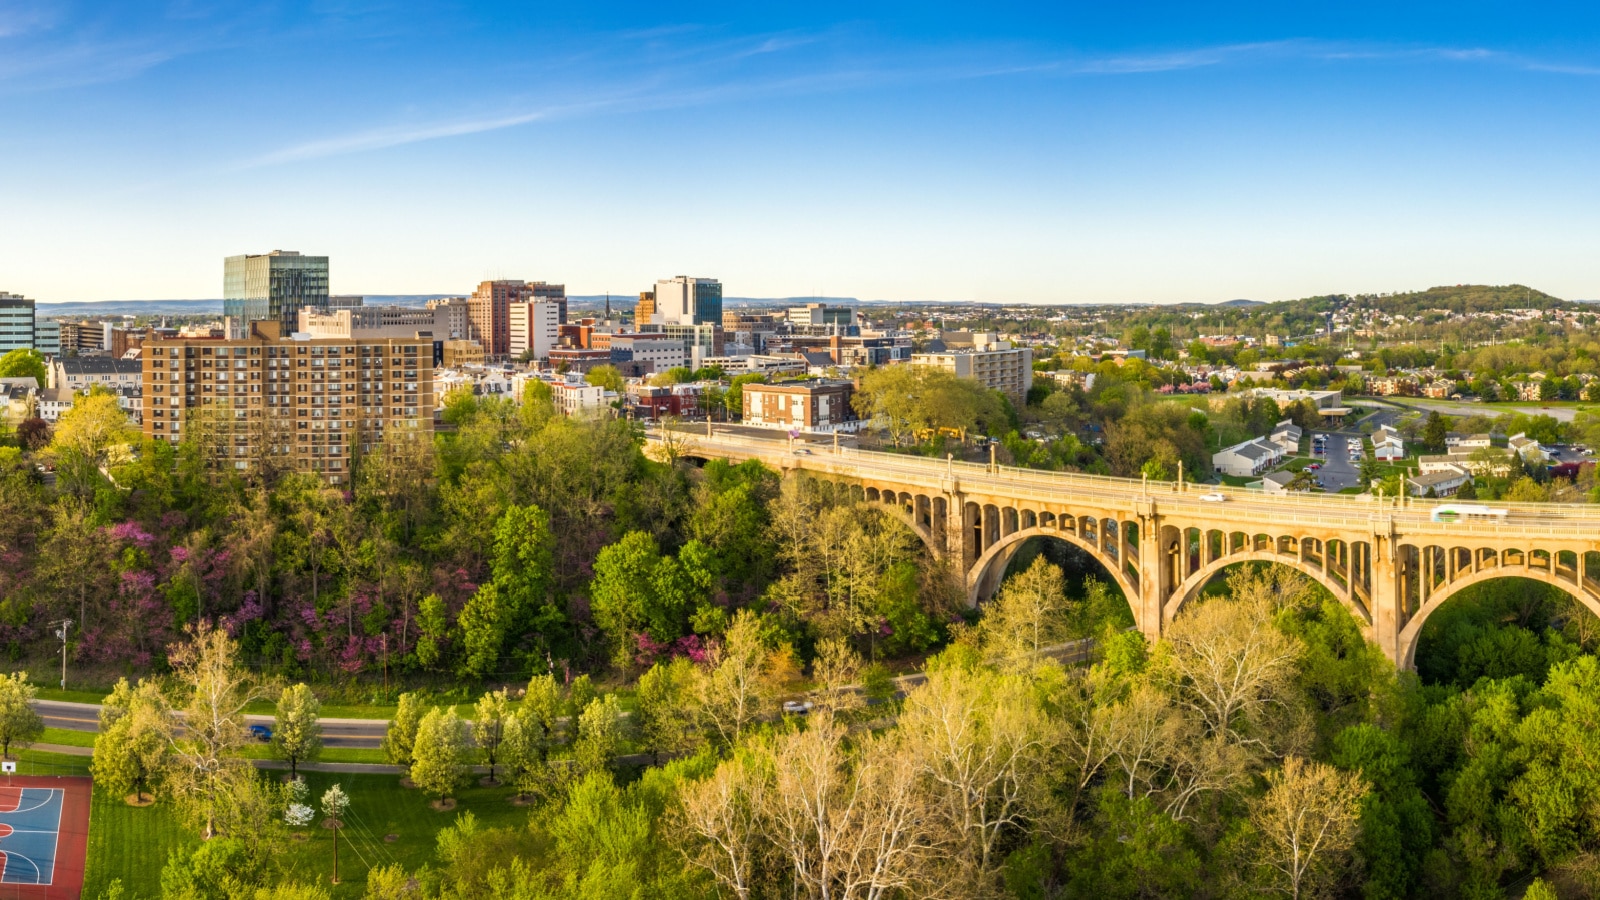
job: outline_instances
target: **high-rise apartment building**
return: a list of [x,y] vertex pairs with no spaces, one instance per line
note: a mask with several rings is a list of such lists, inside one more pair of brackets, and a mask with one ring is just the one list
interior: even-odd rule
[[279,322],[284,334],[296,328],[300,308],[307,306],[326,311],[329,304],[329,269],[327,256],[306,256],[294,251],[275,250],[270,253],[234,256],[225,258],[224,287],[224,316],[230,321],[231,337],[244,337],[251,322],[268,319]]
[[242,472],[273,465],[313,473],[331,483],[348,482],[354,460],[390,439],[431,439],[433,407],[433,341],[427,338],[315,338],[302,334],[286,337],[277,321],[251,322],[244,338],[162,338],[146,342],[142,356],[145,436],[175,442],[192,434],[212,450],[216,463]]
[[515,358],[530,351],[534,360],[547,360],[550,353],[559,343],[561,304],[554,300],[535,300],[511,304],[509,312],[509,354]]
[[0,353],[8,352],[15,349],[30,349],[34,347],[36,316],[35,301],[16,294],[0,291]]
[[714,324],[720,326],[723,318],[722,301],[722,285],[715,279],[678,276],[672,279],[657,282],[655,290],[655,312],[660,315],[661,324],[687,325]]
[[1006,393],[1018,407],[1023,403],[1032,384],[1032,350],[1026,347],[1014,347],[1009,340],[1000,339],[995,333],[941,332],[939,339],[944,349],[932,352],[914,353],[911,357],[911,365],[944,369],[957,377],[975,380],[986,387]]

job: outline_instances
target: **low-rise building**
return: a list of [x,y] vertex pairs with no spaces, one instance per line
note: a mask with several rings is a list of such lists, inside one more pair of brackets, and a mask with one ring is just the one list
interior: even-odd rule
[[699,385],[687,384],[664,386],[655,386],[641,381],[628,384],[626,403],[634,417],[650,420],[689,416],[698,412]]
[[1418,382],[1416,378],[1411,376],[1390,376],[1370,379],[1367,383],[1369,392],[1374,395],[1385,396],[1415,396],[1418,392]]
[[1213,467],[1216,472],[1237,477],[1249,477],[1259,475],[1273,467],[1284,456],[1281,447],[1263,438],[1253,438],[1213,454]]
[[84,391],[97,384],[112,388],[138,386],[142,382],[143,362],[139,359],[126,360],[107,357],[80,357],[59,357],[52,362],[49,371],[48,386],[65,388],[74,391]]
[[1491,435],[1484,433],[1467,435],[1447,435],[1445,443],[1448,448],[1459,448],[1466,450],[1485,448],[1492,446],[1492,440]]
[[442,364],[444,368],[457,368],[469,365],[482,365],[485,361],[484,351],[476,340],[456,339],[442,341]]
[[1427,384],[1423,389],[1424,396],[1437,399],[1448,399],[1456,393],[1456,382],[1447,378],[1437,378]]
[[1276,424],[1268,439],[1278,446],[1285,454],[1293,454],[1297,452],[1303,435],[1302,429],[1289,420],[1283,420]]
[[1289,485],[1296,477],[1297,473],[1287,471],[1269,472],[1264,476],[1261,485],[1265,493],[1274,494],[1288,493]]
[[1508,449],[1528,462],[1541,463],[1548,459],[1548,455],[1537,440],[1530,438],[1524,433],[1519,433],[1508,438]]
[[855,386],[849,381],[812,380],[771,384],[744,384],[742,400],[744,423],[756,427],[777,428],[804,433],[853,432],[861,426],[851,403]]
[[565,378],[549,382],[552,389],[554,405],[558,411],[567,416],[573,416],[597,413],[607,407],[606,391],[603,387],[589,384],[579,375],[573,374]]

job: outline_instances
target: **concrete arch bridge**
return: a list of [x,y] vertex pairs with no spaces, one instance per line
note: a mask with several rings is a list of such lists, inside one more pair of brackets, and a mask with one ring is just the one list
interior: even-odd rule
[[[1014,556],[1028,538],[1045,537],[1066,542],[1091,554],[1119,584],[1144,635],[1155,641],[1184,605],[1220,570],[1238,562],[1265,561],[1289,565],[1320,583],[1353,612],[1367,634],[1397,666],[1412,668],[1421,626],[1436,609],[1462,588],[1498,577],[1527,577],[1560,587],[1600,616],[1600,508],[1580,505],[1494,504],[1509,511],[1503,521],[1433,522],[1431,501],[1307,494],[1272,495],[1230,488],[1207,488],[1078,474],[1057,473],[786,442],[728,433],[705,435],[651,431],[646,446],[652,454],[738,462],[755,458],[781,473],[797,472],[854,485],[865,502],[880,504],[907,524],[936,555],[953,561],[964,574],[970,604],[990,598]],[[1224,501],[1201,499],[1206,494],[1222,494]]]

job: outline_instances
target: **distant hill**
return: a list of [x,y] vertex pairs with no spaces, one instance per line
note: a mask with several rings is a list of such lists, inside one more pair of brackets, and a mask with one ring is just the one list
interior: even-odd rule
[[1380,296],[1365,295],[1355,298],[1365,305],[1373,305],[1387,313],[1411,315],[1428,309],[1441,309],[1459,313],[1494,311],[1515,308],[1533,308],[1542,309],[1563,306],[1567,301],[1523,285],[1514,284],[1501,286],[1479,285],[1439,286],[1420,291],[1404,292]]
[[45,316],[173,315],[192,315],[221,314],[223,301],[219,299],[203,299],[199,300],[133,300],[65,302],[53,303],[41,302],[36,305],[37,314]]
[[1254,307],[1266,305],[1265,302],[1246,299],[1233,299],[1235,300],[1224,301],[1214,305],[1225,307],[1240,308]]

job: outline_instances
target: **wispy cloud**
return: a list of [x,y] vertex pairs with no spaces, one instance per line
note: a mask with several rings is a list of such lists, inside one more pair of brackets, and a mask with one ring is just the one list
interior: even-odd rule
[[500,116],[387,127],[332,137],[293,145],[264,155],[241,161],[234,168],[255,168],[383,149],[421,142],[501,130],[597,107],[604,104],[584,104],[565,107],[555,107]]
[[[393,148],[416,143],[480,134],[572,117],[621,114],[710,105],[766,97],[880,88],[900,84],[1042,75],[1069,77],[1146,75],[1224,66],[1294,62],[1358,63],[1382,61],[1493,65],[1572,75],[1600,75],[1600,69],[1540,62],[1489,49],[1341,43],[1301,39],[1220,45],[1154,52],[1044,59],[1013,48],[992,48],[961,54],[954,64],[948,51],[903,53],[843,52],[823,34],[784,33],[704,42],[673,40],[645,65],[610,90],[596,90],[589,100],[519,107],[512,103],[504,113],[380,126],[303,142],[241,161],[232,168],[257,168]],[[634,46],[649,44],[668,34],[678,39],[697,29],[693,26],[674,26],[612,37]],[[615,49],[596,46],[580,57],[586,70]],[[813,58],[766,60],[808,46],[822,51]]]

